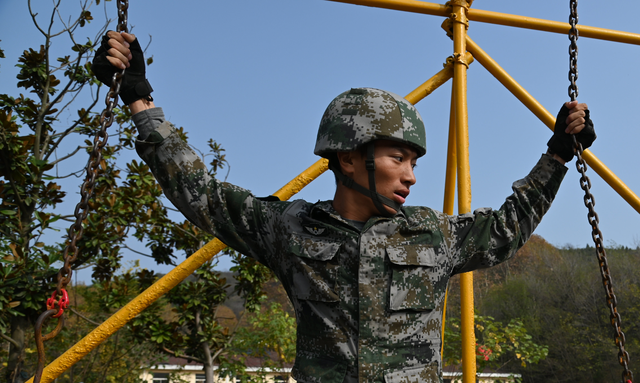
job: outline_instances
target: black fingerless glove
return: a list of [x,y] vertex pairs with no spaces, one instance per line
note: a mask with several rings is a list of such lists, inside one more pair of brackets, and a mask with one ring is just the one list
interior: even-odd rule
[[[573,160],[574,152],[572,135],[565,132],[567,127],[566,120],[569,114],[569,109],[564,105],[563,105],[557,116],[553,135],[548,142],[548,145],[550,153],[559,155],[564,160],[567,162]],[[583,149],[587,149],[595,141],[596,137],[593,123],[590,118],[589,110],[585,110],[585,127],[576,136],[577,141],[581,144]]]
[[[137,100],[144,98],[151,99],[150,95],[153,90],[145,76],[146,67],[143,53],[141,48],[137,39],[130,43],[130,49],[132,56],[132,60],[130,60],[130,67],[125,70],[125,74],[123,78],[119,94],[124,104],[128,105]],[[107,86],[111,86],[113,75],[120,70],[112,65],[107,59],[109,49],[111,48],[108,43],[109,38],[104,34],[101,44],[97,51],[92,64],[91,69],[98,79]]]

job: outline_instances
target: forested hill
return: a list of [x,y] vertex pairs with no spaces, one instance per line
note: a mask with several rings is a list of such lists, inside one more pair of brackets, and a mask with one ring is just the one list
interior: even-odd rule
[[[618,361],[618,349],[614,342],[614,331],[610,321],[610,314],[594,247],[557,249],[538,236],[533,236],[514,258],[501,265],[474,273],[474,287],[476,314],[491,317],[504,324],[515,318],[521,319],[535,343],[548,346],[549,352],[548,357],[536,365],[521,366],[513,363],[509,371],[523,374],[524,382],[619,382],[623,370]],[[615,247],[606,249],[619,312],[622,318],[622,329],[626,336],[626,349],[631,357],[630,368],[640,377],[640,248]],[[459,277],[455,277],[450,284],[448,318],[459,317]]]

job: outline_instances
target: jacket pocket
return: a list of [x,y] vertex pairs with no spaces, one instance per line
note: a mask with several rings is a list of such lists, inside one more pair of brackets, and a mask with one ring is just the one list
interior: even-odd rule
[[336,256],[342,243],[330,239],[314,237],[297,234],[293,234],[290,240],[290,250],[296,259],[294,263],[294,270],[291,270],[291,274],[294,295],[299,299],[304,300],[327,302],[335,302],[339,301],[339,297],[336,291],[338,264],[338,260]]
[[440,379],[438,375],[437,367],[437,363],[435,362],[426,365],[415,367],[411,367],[400,370],[388,372],[384,373],[385,383],[439,383]]
[[403,246],[391,246],[387,247],[387,252],[391,265],[391,271],[392,275],[391,280],[389,298],[389,307],[391,311],[404,310],[408,310],[423,311],[435,309],[435,291],[433,283],[428,275],[434,273],[436,262],[436,255],[434,250],[431,246],[419,245],[405,245]]

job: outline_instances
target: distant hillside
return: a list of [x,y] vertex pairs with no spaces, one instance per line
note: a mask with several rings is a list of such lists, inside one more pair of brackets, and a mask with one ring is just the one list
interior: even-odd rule
[[[279,303],[292,317],[294,314],[293,308],[280,282],[276,280],[269,281],[263,287],[266,293],[267,297],[266,303],[275,302]],[[227,307],[237,316],[241,313],[244,308],[244,303],[243,299],[233,292],[236,283],[232,272],[222,272],[221,274],[226,278],[229,286],[226,291],[227,291],[229,297],[225,305]]]
[[[619,381],[622,370],[618,362],[618,349],[614,343],[614,333],[594,247],[557,249],[542,238],[534,235],[528,243],[510,260],[495,267],[474,272],[474,299],[477,314],[492,317],[504,324],[515,318],[522,320],[534,342],[549,346],[549,357],[537,365],[523,366],[510,366],[523,375],[523,382],[569,382],[592,383]],[[617,247],[607,249],[608,263],[626,339],[626,349],[631,356],[631,366],[638,370],[640,363],[640,268],[640,249]],[[455,276],[450,283],[447,317],[459,317],[459,277]]]

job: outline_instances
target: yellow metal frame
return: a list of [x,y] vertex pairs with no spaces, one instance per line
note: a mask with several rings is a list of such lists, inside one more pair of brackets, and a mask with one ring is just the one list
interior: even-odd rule
[[[467,68],[475,59],[486,69],[549,128],[553,129],[555,118],[543,107],[467,35],[469,21],[475,21],[563,34],[568,33],[570,26],[566,23],[480,10],[470,8],[472,0],[452,0],[446,5],[413,0],[328,0],[345,3],[439,16],[449,18],[455,55],[448,59],[443,69],[405,97],[410,103],[417,103],[451,78],[453,83],[443,211],[453,215],[456,181],[458,188],[458,214],[468,213],[471,208],[471,192],[469,168],[467,99]],[[215,238],[130,302],[45,368],[41,382],[46,383],[51,382],[119,329],[227,246]],[[473,281],[471,273],[461,275],[463,383],[475,382],[476,371],[475,360],[475,343],[473,317]],[[594,155],[588,149],[583,156],[589,165],[620,195],[640,214],[640,198]],[[327,160],[321,159],[315,163],[275,193],[282,200],[287,200],[327,170]],[[580,25],[580,36],[631,44],[640,45],[640,34],[636,34]]]

